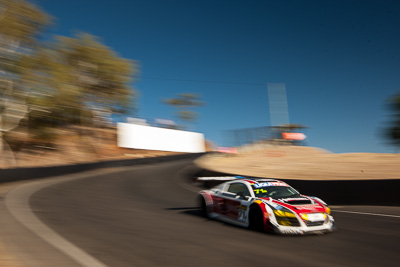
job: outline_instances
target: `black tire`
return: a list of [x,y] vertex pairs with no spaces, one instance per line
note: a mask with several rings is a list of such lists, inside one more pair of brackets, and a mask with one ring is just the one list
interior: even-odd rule
[[252,206],[250,207],[249,218],[249,229],[251,229],[257,231],[263,231],[264,229],[263,214],[261,210],[258,206]]
[[206,202],[203,196],[199,196],[199,205],[201,213],[202,216],[206,218],[209,218],[209,216],[207,208]]

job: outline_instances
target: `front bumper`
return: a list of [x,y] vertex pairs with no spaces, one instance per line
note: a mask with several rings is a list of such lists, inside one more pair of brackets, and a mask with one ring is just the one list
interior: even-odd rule
[[336,229],[334,222],[334,220],[330,215],[328,219],[324,224],[316,226],[307,226],[307,224],[302,221],[300,221],[300,226],[284,226],[277,223],[273,221],[269,221],[268,224],[268,230],[271,232],[279,234],[292,235],[297,235],[318,234],[322,234],[335,231]]

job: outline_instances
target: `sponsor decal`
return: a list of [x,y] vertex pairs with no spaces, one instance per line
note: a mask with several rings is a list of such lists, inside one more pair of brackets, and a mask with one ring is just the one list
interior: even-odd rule
[[309,206],[296,206],[296,209],[299,210],[315,210],[321,208],[319,205],[311,205]]
[[247,211],[246,213],[247,208],[246,206],[240,205],[238,211],[238,219],[241,221],[246,221],[247,219]]
[[260,183],[257,183],[253,185],[257,188],[265,187],[274,186],[284,186],[288,187],[288,185],[286,183],[282,182],[264,182]]
[[254,203],[261,204],[263,202],[260,200],[255,200]]

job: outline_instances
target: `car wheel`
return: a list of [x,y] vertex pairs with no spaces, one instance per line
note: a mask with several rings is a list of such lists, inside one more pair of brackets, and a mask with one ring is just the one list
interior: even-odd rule
[[257,206],[252,206],[251,208],[250,206],[249,217],[249,228],[256,231],[261,231],[264,229],[263,224],[263,215],[261,209]]
[[203,199],[205,198],[201,196],[199,197],[200,207],[201,215],[206,218],[209,218],[209,215],[205,199]]

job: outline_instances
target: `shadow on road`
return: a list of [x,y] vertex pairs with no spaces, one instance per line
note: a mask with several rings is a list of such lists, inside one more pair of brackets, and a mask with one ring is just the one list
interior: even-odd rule
[[166,210],[170,210],[181,211],[180,213],[184,214],[189,215],[200,217],[204,217],[203,213],[200,207],[178,207],[174,208],[166,208]]

